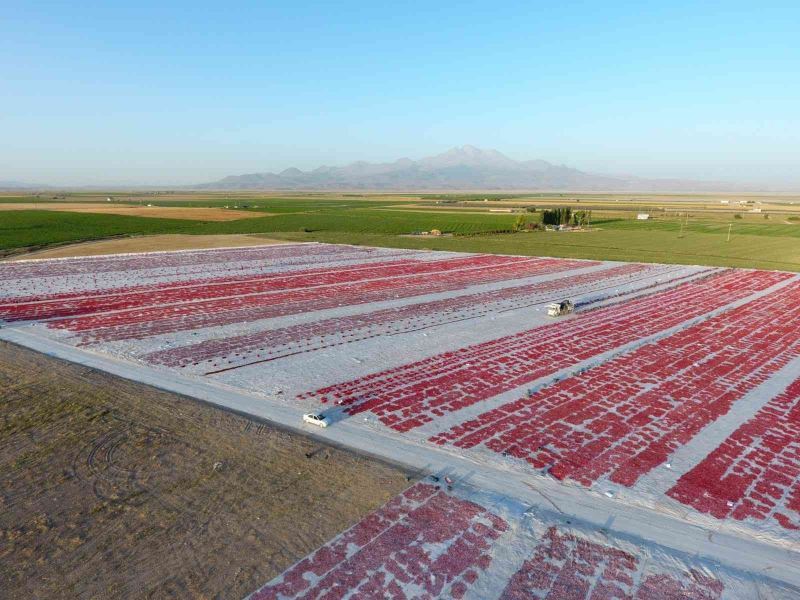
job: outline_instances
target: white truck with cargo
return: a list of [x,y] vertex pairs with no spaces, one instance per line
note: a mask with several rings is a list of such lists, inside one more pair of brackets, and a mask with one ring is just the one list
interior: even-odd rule
[[574,303],[569,299],[558,302],[550,303],[547,307],[547,315],[551,317],[558,317],[570,314],[574,311]]

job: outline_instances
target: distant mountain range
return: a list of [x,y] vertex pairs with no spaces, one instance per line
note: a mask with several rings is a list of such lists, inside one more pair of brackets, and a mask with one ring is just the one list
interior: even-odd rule
[[555,165],[543,160],[516,161],[495,150],[486,150],[467,145],[451,149],[441,154],[416,160],[402,158],[390,163],[372,163],[361,161],[341,167],[322,166],[310,171],[289,168],[279,173],[258,173],[230,176],[217,181],[190,187],[194,189],[239,190],[389,190],[395,191],[450,190],[548,190],[661,191],[747,191],[749,187],[718,182],[671,179],[646,179],[629,176],[613,176],[587,173],[564,165]]
[[[230,190],[357,191],[535,191],[539,190],[669,192],[732,192],[765,191],[764,186],[708,181],[676,179],[649,179],[632,176],[589,173],[564,165],[556,165],[544,160],[516,161],[495,150],[486,150],[467,145],[450,149],[444,153],[416,160],[404,158],[388,163],[355,162],[342,167],[324,166],[308,171],[292,168],[276,173],[266,172],[229,176],[214,182],[191,185],[123,185],[61,186],[62,189],[148,189]],[[54,186],[15,181],[0,181],[0,190],[26,191],[59,189]]]
[[46,189],[49,187],[44,185],[32,184],[24,182],[7,180],[0,180],[0,190],[6,190],[10,191],[19,190],[29,190]]

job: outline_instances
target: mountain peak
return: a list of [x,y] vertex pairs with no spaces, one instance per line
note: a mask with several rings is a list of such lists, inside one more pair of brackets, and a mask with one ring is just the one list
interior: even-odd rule
[[295,167],[289,167],[278,174],[282,177],[291,177],[302,176],[303,172]]
[[[469,154],[474,154],[472,155],[481,154],[487,152],[475,146],[467,144],[460,147],[460,148],[456,147],[450,150],[457,150],[462,153]],[[491,150],[488,152],[497,152],[492,150]]]
[[422,159],[418,162],[424,168],[443,168],[461,166],[491,168],[515,168],[518,163],[496,150],[490,149],[486,150],[470,145],[465,145],[460,147],[454,147],[440,154]]
[[468,144],[459,147],[455,146],[442,154],[467,156],[476,157],[498,157],[509,158],[494,149],[484,149]]

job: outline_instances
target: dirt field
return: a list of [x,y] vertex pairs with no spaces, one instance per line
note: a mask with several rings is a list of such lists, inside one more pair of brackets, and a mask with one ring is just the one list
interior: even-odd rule
[[93,598],[132,597],[239,598],[251,592],[409,485],[409,476],[398,469],[176,396],[0,342],[0,573],[4,597],[50,597]]
[[28,253],[14,257],[8,260],[19,260],[72,257],[106,255],[123,253],[199,249],[223,248],[228,247],[244,247],[288,243],[283,241],[243,234],[221,235],[199,235],[166,234],[158,235],[77,243]]
[[98,203],[16,203],[0,204],[0,210],[50,210],[54,211],[119,215],[145,217],[211,221],[227,221],[268,216],[270,213],[251,211],[243,211],[220,208],[186,207],[138,206],[106,205]]

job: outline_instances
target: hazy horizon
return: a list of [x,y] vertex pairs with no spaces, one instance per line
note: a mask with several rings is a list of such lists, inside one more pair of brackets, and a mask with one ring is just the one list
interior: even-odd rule
[[276,2],[268,6],[189,3],[118,5],[28,5],[12,2],[0,27],[2,53],[0,179],[56,186],[172,186],[198,184],[230,175],[344,165],[355,161],[390,162],[405,156],[416,160],[464,144],[496,149],[516,160],[540,159],[597,174],[718,181],[787,189],[800,189],[799,155],[800,47],[794,40],[800,5],[787,2],[750,3],[733,1],[710,7],[680,1],[644,9],[637,3],[440,4],[406,8],[347,2],[335,6]]

